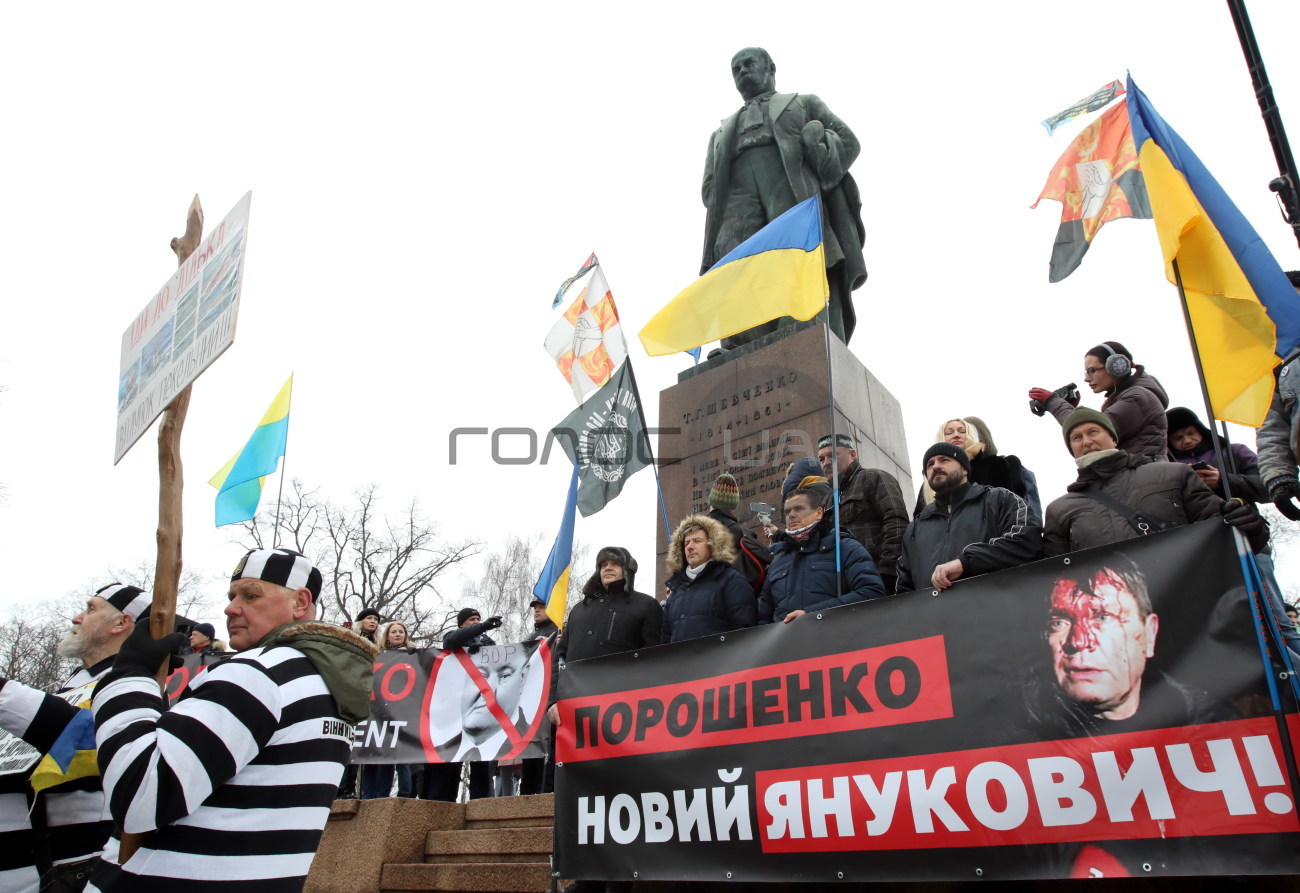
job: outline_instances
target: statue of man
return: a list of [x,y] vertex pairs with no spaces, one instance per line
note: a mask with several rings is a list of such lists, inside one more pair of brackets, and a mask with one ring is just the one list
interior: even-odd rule
[[[847,344],[857,322],[850,296],[867,279],[862,247],[865,239],[858,188],[847,171],[861,149],[852,131],[816,95],[775,92],[775,64],[763,48],[743,48],[733,57],[731,67],[734,81],[746,105],[725,120],[710,138],[702,192],[707,215],[701,275],[726,254],[786,210],[818,193],[822,194],[823,237],[831,299],[831,329]],[[722,340],[723,349],[734,348],[793,321],[788,316]]]

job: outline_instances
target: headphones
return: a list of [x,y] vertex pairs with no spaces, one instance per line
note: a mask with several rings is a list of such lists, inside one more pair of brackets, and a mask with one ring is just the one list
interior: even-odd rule
[[1099,349],[1105,351],[1107,355],[1104,361],[1104,368],[1108,375],[1118,380],[1130,374],[1133,368],[1132,361],[1126,356],[1117,352],[1104,342],[1088,353],[1096,355]]

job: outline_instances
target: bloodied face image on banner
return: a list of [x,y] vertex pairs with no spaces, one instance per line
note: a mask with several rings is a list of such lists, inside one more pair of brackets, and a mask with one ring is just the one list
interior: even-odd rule
[[[1287,873],[1300,869],[1300,831],[1281,728],[1273,712],[1251,606],[1229,528],[1212,521],[963,581],[943,593],[917,592],[806,615],[795,621],[567,665],[560,679],[555,846],[561,876],[600,879],[843,882]],[[1280,705],[1294,723],[1296,706],[1289,696]]]
[[[550,643],[544,639],[454,651],[435,649],[385,650],[376,659],[369,718],[354,726],[352,763],[424,763],[544,757],[549,730],[545,717],[550,681]],[[168,680],[168,697],[175,702],[187,685],[200,684],[205,666],[198,655],[190,655]]]

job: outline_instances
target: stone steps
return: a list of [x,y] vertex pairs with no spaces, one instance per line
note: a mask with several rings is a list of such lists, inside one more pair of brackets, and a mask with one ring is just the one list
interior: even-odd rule
[[429,830],[425,838],[424,863],[392,863],[384,865],[380,881],[381,893],[404,891],[436,891],[440,893],[543,893],[551,887],[550,857],[552,850],[553,795],[536,795],[501,798],[488,798],[465,803],[461,828]]
[[454,864],[392,864],[384,866],[379,889],[385,893],[400,891],[430,891],[472,893],[541,893],[550,889],[550,863],[507,863],[485,862]]
[[394,799],[336,802],[305,889],[307,893],[408,893],[547,893],[551,884],[552,825],[554,804],[552,794],[481,799],[464,804]]
[[497,828],[482,830],[430,831],[426,839],[425,864],[447,864],[490,861],[528,863],[526,862],[547,863],[552,850],[552,831],[549,825],[545,827]]

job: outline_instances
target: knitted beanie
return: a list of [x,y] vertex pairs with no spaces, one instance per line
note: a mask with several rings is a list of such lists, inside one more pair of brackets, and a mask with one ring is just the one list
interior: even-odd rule
[[1080,425],[1087,423],[1096,423],[1108,431],[1118,444],[1118,437],[1111,419],[1102,412],[1081,406],[1072,411],[1066,418],[1062,424],[1063,438],[1068,450],[1073,454],[1070,442],[1070,435],[1072,430]]
[[739,494],[737,482],[730,473],[722,473],[717,478],[710,492],[708,502],[711,507],[727,511],[735,510],[739,502]]
[[945,442],[938,442],[931,446],[924,455],[922,465],[922,474],[925,475],[930,459],[936,456],[946,456],[955,460],[963,467],[968,474],[971,470],[970,459],[965,450],[951,443]]

